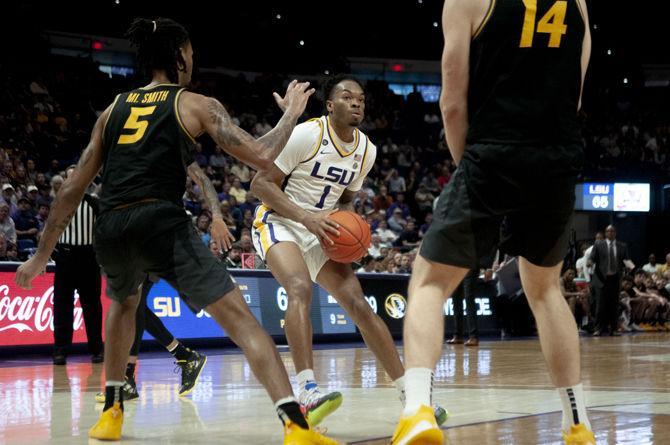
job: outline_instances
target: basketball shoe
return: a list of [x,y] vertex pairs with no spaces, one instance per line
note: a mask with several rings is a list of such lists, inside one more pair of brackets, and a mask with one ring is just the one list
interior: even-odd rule
[[401,418],[392,438],[391,445],[442,445],[444,442],[444,435],[437,424],[434,410],[430,407],[422,405],[416,414]]
[[331,414],[341,406],[343,399],[342,393],[336,392],[322,394],[316,387],[300,394],[300,403],[304,414],[310,426],[318,426],[324,419],[324,418]]
[[297,425],[289,421],[285,424],[285,434],[283,444],[286,445],[339,445],[337,441],[327,437],[315,431],[302,429]]
[[105,440],[120,440],[122,431],[123,419],[123,412],[118,402],[115,402],[112,407],[104,411],[97,422],[89,431],[89,437],[91,438]]
[[593,433],[587,429],[585,425],[580,423],[576,425],[571,425],[569,433],[563,432],[563,438],[566,445],[596,445],[595,437]]
[[194,351],[192,351],[191,357],[187,360],[177,360],[176,364],[181,368],[181,386],[179,392],[179,396],[185,396],[191,393],[196,385],[203,368],[207,361],[207,356]]

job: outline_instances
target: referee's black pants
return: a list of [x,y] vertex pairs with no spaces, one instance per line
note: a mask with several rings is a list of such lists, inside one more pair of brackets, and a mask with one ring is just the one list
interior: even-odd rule
[[94,355],[103,353],[102,326],[101,281],[100,269],[92,246],[75,246],[58,244],[55,259],[54,292],[54,339],[55,347],[67,349],[72,343],[74,312],[74,291],[78,291],[80,302],[82,308],[88,343],[89,352]]

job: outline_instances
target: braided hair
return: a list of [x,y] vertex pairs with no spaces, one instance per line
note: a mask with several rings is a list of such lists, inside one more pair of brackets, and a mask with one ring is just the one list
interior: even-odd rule
[[182,25],[168,18],[158,18],[154,19],[136,18],[125,35],[138,50],[137,61],[141,72],[146,76],[150,77],[154,70],[164,70],[172,83],[178,83],[178,71],[185,69],[186,65],[185,61],[181,54],[180,48],[189,41],[189,34]]

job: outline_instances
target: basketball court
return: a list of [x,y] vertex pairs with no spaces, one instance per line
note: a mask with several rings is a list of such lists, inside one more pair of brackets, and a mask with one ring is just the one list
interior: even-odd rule
[[[450,444],[560,444],[560,403],[550,382],[537,339],[483,341],[477,349],[446,345],[437,367],[435,399],[451,412],[445,430]],[[195,391],[187,398],[177,398],[179,374],[173,373],[174,363],[166,352],[151,352],[141,356],[137,374],[140,399],[126,404],[123,443],[202,444],[279,444],[282,440],[280,424],[268,399],[239,351],[230,348],[204,350],[209,359]],[[583,376],[590,416],[599,444],[670,444],[670,333],[646,333],[633,336],[582,338]],[[0,443],[10,445],[31,443],[48,444],[99,443],[86,437],[88,429],[98,418],[102,405],[94,403],[94,395],[103,388],[103,365],[92,365],[86,356],[70,357],[67,367],[52,366],[50,358],[3,360],[0,370]],[[368,350],[361,344],[321,345],[315,352],[315,371],[323,389],[339,390],[345,395],[342,407],[322,424],[331,435],[345,444],[387,444],[401,409],[394,386]],[[281,346],[282,356],[292,375],[293,368],[288,350]]]

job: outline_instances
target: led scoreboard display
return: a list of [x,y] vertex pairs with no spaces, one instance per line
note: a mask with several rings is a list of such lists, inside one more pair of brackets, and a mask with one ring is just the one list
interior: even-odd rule
[[588,211],[608,211],[631,212],[650,212],[650,184],[618,183],[584,183],[576,185],[576,209]]

